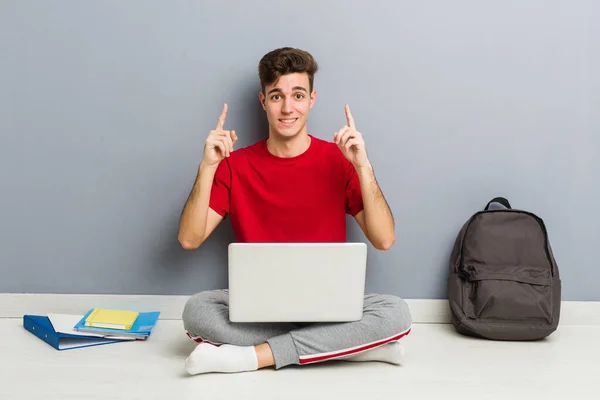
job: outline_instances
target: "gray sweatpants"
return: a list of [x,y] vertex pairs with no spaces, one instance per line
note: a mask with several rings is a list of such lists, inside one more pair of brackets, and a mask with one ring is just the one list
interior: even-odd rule
[[390,295],[369,294],[365,295],[363,317],[360,321],[337,323],[232,323],[229,319],[229,290],[212,290],[199,293],[191,297],[186,304],[183,313],[184,328],[188,336],[197,342],[207,342],[215,345],[230,344],[241,346],[252,346],[268,342],[272,351],[277,369],[292,364],[305,364],[343,358],[398,340],[410,332],[412,320],[409,308],[405,301],[400,298]]

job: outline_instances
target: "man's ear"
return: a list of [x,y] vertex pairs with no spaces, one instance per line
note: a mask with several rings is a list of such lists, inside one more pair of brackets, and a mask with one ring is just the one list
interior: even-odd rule
[[260,92],[259,93],[259,100],[261,104],[261,105],[266,112],[265,100],[266,100],[265,96],[262,91]]
[[312,108],[313,105],[316,99],[317,94],[316,90],[313,90],[311,94],[310,108]]

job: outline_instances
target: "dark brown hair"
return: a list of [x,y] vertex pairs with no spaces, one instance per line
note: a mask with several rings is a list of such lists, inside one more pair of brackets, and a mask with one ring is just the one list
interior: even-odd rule
[[261,86],[264,94],[266,85],[274,83],[283,75],[294,73],[308,73],[310,87],[309,91],[313,90],[314,75],[318,69],[318,65],[312,55],[306,51],[289,47],[284,47],[269,52],[263,56],[259,63],[258,69]]

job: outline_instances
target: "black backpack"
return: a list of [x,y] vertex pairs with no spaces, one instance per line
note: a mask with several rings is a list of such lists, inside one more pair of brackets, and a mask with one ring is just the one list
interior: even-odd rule
[[498,197],[490,201],[483,211],[476,212],[461,228],[451,253],[448,281],[448,295],[453,325],[457,332],[464,335],[495,340],[535,340],[544,338],[556,330],[559,322],[561,305],[561,282],[558,268],[553,255],[543,220],[531,212],[513,209],[507,199]]

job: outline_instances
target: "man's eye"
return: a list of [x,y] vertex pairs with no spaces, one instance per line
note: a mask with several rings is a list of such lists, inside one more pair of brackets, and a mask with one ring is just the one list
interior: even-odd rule
[[274,95],[270,98],[273,100],[278,100],[280,97],[280,95],[276,95],[278,94]]
[[304,95],[300,93],[298,93],[297,95],[296,93],[296,98],[299,99],[303,99],[304,97]]

